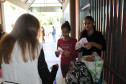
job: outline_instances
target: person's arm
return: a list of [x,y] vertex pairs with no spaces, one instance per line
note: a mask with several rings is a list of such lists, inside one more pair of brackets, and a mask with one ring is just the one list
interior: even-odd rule
[[102,49],[102,45],[97,43],[93,42],[93,46],[99,49],[100,51]]
[[77,58],[78,57],[78,53],[76,49],[75,51],[75,46],[77,42],[77,40],[75,40],[73,44],[72,52],[70,52],[70,56],[74,58]]
[[60,48],[60,39],[58,39],[57,46],[57,50],[59,46]]
[[102,49],[102,45],[94,42],[89,42],[84,44],[85,48],[89,49],[94,46],[95,47],[99,49],[100,51]]
[[53,64],[52,70],[53,71],[49,72],[46,61],[45,61],[43,49],[42,49],[40,53],[40,55],[38,61],[38,70],[40,77],[42,80],[43,84],[52,84],[55,79],[58,68],[58,66],[54,65]]
[[89,42],[84,44],[85,48],[89,49],[94,46],[95,47],[100,50],[103,50],[103,52],[106,48],[106,42],[102,34],[99,32],[97,36],[97,40],[96,38],[97,42],[98,43],[94,42]]
[[103,35],[102,36],[102,32],[100,38],[101,38],[100,41],[99,45],[100,43],[102,45],[102,49],[100,50],[105,51],[106,49],[106,41]]
[[100,50],[104,51],[105,49],[106,51],[106,41],[103,36],[101,32],[99,32],[97,40],[98,40],[98,43],[94,42],[96,43],[92,43],[94,44],[92,45]]
[[59,43],[60,44],[58,39],[57,46],[57,50],[55,52],[56,57],[59,57],[60,53],[58,50],[59,45],[60,47]]
[[[87,32],[88,31],[84,30],[79,34],[79,37],[78,42],[83,38],[85,38]],[[77,49],[77,52],[82,52],[83,48],[84,47]]]
[[78,58],[76,57],[78,57],[78,53],[75,49],[75,47],[77,40],[75,40],[71,42],[72,46],[73,47],[69,50],[72,52],[69,52],[67,51],[63,53],[66,57]]

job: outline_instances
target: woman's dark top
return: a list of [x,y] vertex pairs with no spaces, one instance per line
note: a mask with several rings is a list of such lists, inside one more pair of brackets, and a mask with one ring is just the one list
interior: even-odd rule
[[58,68],[55,64],[52,68],[52,70],[50,73],[47,66],[47,62],[46,64],[43,50],[43,48],[40,53],[40,55],[38,61],[38,70],[41,80],[42,78],[42,83],[45,84],[53,84],[53,82],[55,79]]
[[100,50],[97,48],[93,46],[90,50],[89,48],[89,50],[83,47],[81,50],[82,50],[82,54],[83,56],[86,55],[91,55],[93,51],[94,52],[97,52],[101,57],[101,51],[104,51],[106,48],[106,42],[101,32],[95,31],[94,32],[92,35],[88,35],[87,30],[84,30],[80,35],[79,41],[80,40],[83,38],[87,38],[88,42],[94,42],[102,45],[102,49]]

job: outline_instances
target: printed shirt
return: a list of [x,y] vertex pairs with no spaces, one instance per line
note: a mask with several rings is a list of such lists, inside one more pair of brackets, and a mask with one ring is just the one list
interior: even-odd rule
[[60,40],[59,38],[57,45],[57,50],[59,46],[61,48],[63,49],[63,52],[67,51],[73,53],[74,55],[75,56],[66,57],[62,52],[61,57],[61,62],[67,65],[69,65],[71,61],[76,59],[78,56],[78,54],[76,50],[75,49],[75,45],[77,41],[76,39],[72,38],[71,37],[68,41],[64,41],[62,37]]

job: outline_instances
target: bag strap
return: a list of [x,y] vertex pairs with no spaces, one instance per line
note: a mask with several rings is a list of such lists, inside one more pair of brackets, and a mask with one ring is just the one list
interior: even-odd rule
[[76,61],[81,62],[82,52],[78,52],[78,60]]

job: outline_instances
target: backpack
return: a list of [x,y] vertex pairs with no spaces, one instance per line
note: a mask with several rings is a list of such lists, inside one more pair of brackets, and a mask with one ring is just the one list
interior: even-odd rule
[[93,80],[91,75],[87,68],[83,62],[73,61],[71,61],[69,68],[69,70],[65,78],[67,84],[93,84]]

